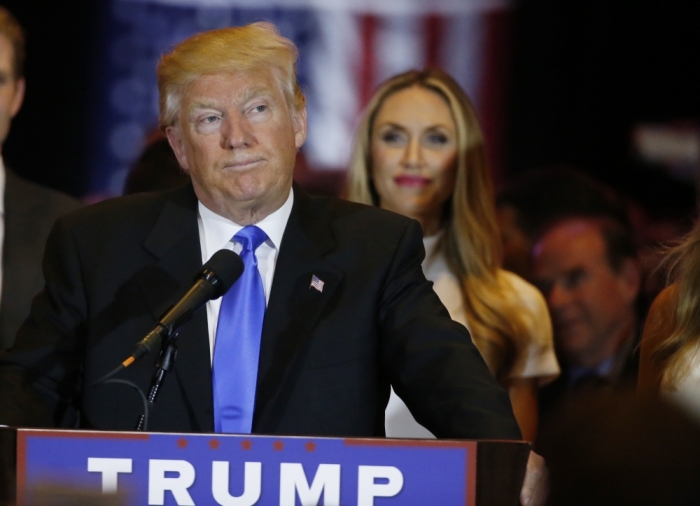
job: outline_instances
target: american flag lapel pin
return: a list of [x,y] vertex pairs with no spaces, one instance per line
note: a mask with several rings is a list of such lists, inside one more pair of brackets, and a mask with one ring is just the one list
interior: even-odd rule
[[323,292],[324,282],[315,275],[312,275],[311,282],[309,288],[313,288],[318,291]]

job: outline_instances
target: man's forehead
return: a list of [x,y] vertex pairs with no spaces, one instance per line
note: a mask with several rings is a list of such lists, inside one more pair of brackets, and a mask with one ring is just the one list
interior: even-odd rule
[[270,96],[274,93],[274,89],[269,86],[261,86],[248,87],[241,89],[231,89],[224,92],[215,92],[211,89],[197,90],[196,88],[189,94],[187,108],[189,111],[200,108],[217,107],[222,107],[231,103],[243,104],[257,98]]
[[563,250],[568,251],[582,248],[591,249],[596,249],[603,244],[602,230],[592,221],[584,219],[573,219],[560,222],[554,225],[541,236],[538,245],[543,246],[545,250]]
[[232,102],[241,104],[259,97],[272,97],[280,93],[277,84],[269,75],[248,72],[233,74],[224,73],[218,74],[207,74],[194,81],[187,89],[185,93],[186,109],[191,110],[195,108],[219,106]]
[[533,248],[533,257],[536,267],[546,270],[548,267],[554,269],[568,270],[600,261],[605,261],[605,245],[601,232],[597,226],[584,220],[575,220],[577,221],[564,222],[555,226],[545,233]]

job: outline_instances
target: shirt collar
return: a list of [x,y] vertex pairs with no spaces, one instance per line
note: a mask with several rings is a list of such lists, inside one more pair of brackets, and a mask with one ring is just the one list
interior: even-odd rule
[[601,363],[594,367],[571,366],[568,371],[568,379],[570,385],[575,383],[581,378],[589,376],[594,376],[602,378],[607,378],[609,377],[615,362],[615,357],[614,355],[605,359]]
[[[199,215],[204,228],[206,245],[209,256],[225,246],[243,227],[236,223],[215,213],[203,205],[200,200],[198,204]],[[290,187],[289,195],[283,206],[254,225],[265,231],[268,237],[266,244],[278,250],[293,206],[293,191]]]
[[436,257],[436,249],[438,244],[441,240],[443,235],[443,229],[440,229],[437,233],[431,236],[423,236],[423,243],[425,251],[424,268],[429,269]]

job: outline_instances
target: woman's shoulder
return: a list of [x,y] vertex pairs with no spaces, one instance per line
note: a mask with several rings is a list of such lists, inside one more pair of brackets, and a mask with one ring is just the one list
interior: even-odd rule
[[524,324],[528,343],[535,346],[541,345],[550,346],[552,341],[551,321],[546,302],[541,292],[533,285],[514,273],[500,269],[498,273],[498,280],[503,296],[507,298],[510,305],[518,311]]
[[529,312],[537,314],[542,314],[549,319],[546,303],[543,295],[535,286],[516,274],[507,270],[499,269],[497,279],[505,296],[510,299],[511,304],[526,308]]
[[551,381],[559,375],[560,370],[554,352],[552,326],[550,317],[544,297],[536,287],[519,276],[509,271],[499,270],[498,275],[498,281],[501,286],[503,295],[508,298],[510,303],[518,312],[525,327],[522,331],[526,332],[518,341],[517,354],[510,378],[537,378],[538,384],[542,385]]

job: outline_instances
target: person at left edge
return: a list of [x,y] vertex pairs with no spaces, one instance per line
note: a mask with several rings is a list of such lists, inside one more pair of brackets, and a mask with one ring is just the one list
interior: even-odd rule
[[[2,260],[0,270],[0,350],[11,347],[18,329],[28,316],[32,299],[45,283],[40,267],[45,244],[51,228],[58,217],[81,207],[80,202],[62,193],[26,180],[13,171],[2,155],[2,148],[10,132],[11,122],[22,106],[26,87],[25,72],[25,40],[23,28],[8,10],[0,5],[0,237],[0,256]],[[56,169],[53,161],[51,171]]]
[[[305,195],[291,180],[295,156],[306,137],[306,111],[293,69],[297,49],[268,23],[201,33],[183,42],[161,60],[158,70],[162,125],[183,168],[191,175],[192,185],[173,191],[118,198],[91,206],[58,221],[48,241],[44,265],[46,284],[18,335],[15,351],[0,360],[0,423],[33,426],[74,426],[113,430],[133,430],[142,408],[132,390],[116,384],[94,388],[90,385],[130,354],[135,343],[155,326],[158,316],[184,293],[202,262],[220,248],[237,248],[230,240],[244,225],[256,224],[269,238],[256,252],[267,301],[258,368],[252,433],[345,436],[383,436],[384,412],[392,383],[419,421],[440,437],[518,439],[520,434],[506,393],[495,383],[464,327],[452,321],[422,273],[422,233],[417,222],[367,206]],[[179,353],[174,372],[167,377],[151,417],[149,430],[177,432],[213,432],[212,362],[219,300],[197,313],[178,337]],[[124,371],[121,376],[148,390],[156,355],[151,355]]]

